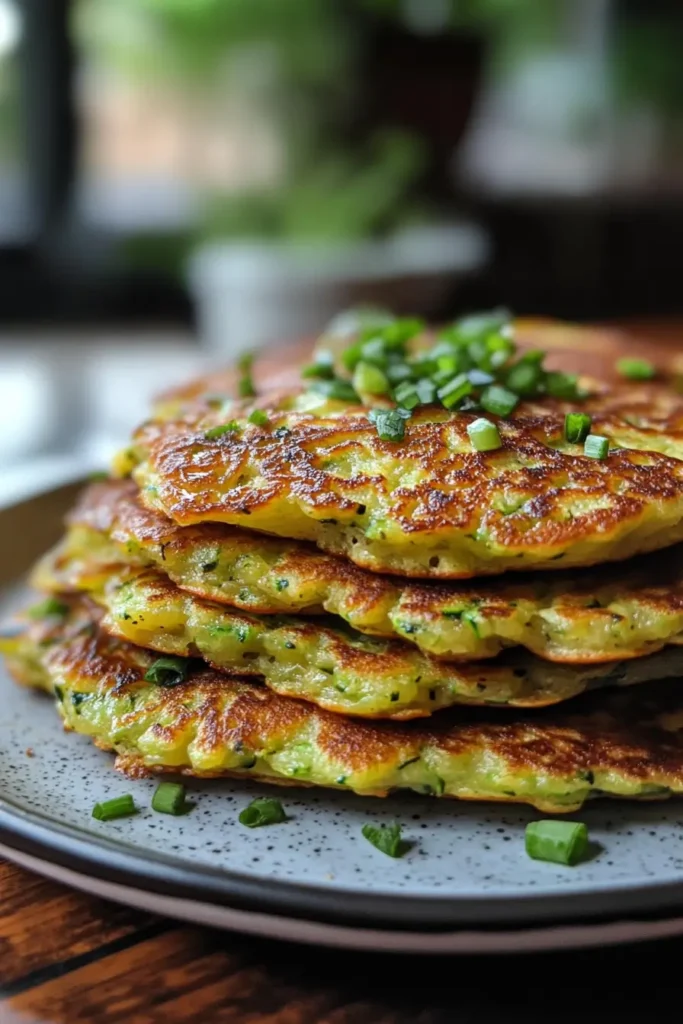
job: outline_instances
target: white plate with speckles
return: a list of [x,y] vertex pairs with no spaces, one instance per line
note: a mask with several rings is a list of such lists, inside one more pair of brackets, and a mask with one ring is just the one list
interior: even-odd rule
[[[85,890],[137,906],[202,923],[277,937],[361,948],[423,952],[492,952],[599,944],[683,933],[683,803],[633,804],[595,803],[580,814],[602,852],[574,869],[531,861],[524,852],[523,827],[536,816],[532,810],[401,797],[376,802],[341,793],[287,790],[283,800],[290,817],[286,823],[260,830],[247,830],[237,822],[240,808],[268,788],[245,781],[188,783],[195,808],[179,819],[156,814],[149,809],[154,780],[132,783],[114,772],[111,757],[93,748],[85,738],[63,733],[49,698],[20,689],[0,670],[0,854],[32,869]],[[73,498],[73,488],[62,488],[0,513],[5,610],[17,599],[16,580],[61,530],[61,515]],[[390,860],[364,841],[360,829],[365,821],[400,821],[413,847],[403,859]],[[101,824],[90,817],[93,803],[132,790],[142,812],[132,818]]]

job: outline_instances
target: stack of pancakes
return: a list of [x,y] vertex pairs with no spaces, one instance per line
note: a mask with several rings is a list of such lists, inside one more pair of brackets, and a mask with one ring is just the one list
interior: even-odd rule
[[302,388],[235,399],[232,379],[219,374],[161,399],[115,462],[113,478],[89,485],[68,518],[66,535],[34,570],[34,585],[48,596],[1,645],[18,680],[52,692],[65,725],[117,753],[117,766],[132,775],[164,770],[203,776],[243,775],[277,783],[334,787],[372,796],[403,789],[434,796],[526,802],[546,811],[572,811],[594,794],[648,799],[683,791],[683,551],[673,544],[683,539],[683,399],[663,384],[596,385],[579,407],[592,418],[592,431],[611,440],[607,459],[592,459],[563,436],[565,417],[577,404],[553,397],[522,402],[509,418],[496,420],[503,444],[495,451],[477,451],[466,430],[477,414],[427,404],[412,410],[401,441],[382,440],[365,406]]

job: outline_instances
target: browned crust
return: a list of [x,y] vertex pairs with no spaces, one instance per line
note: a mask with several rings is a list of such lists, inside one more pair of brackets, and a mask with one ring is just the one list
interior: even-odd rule
[[[496,452],[478,453],[469,445],[466,430],[474,415],[458,414],[435,423],[428,409],[410,419],[400,450],[401,465],[420,472],[420,481],[397,487],[381,473],[357,471],[352,478],[339,477],[324,465],[329,456],[352,456],[357,465],[378,465],[383,459],[396,457],[396,444],[381,440],[367,419],[352,412],[329,419],[301,413],[273,414],[270,428],[250,427],[211,440],[205,437],[205,428],[218,420],[209,410],[190,421],[146,424],[135,438],[145,451],[155,476],[156,500],[177,523],[186,525],[206,520],[246,521],[247,516],[265,510],[278,499],[288,499],[306,508],[313,518],[353,519],[369,490],[378,495],[386,517],[407,537],[447,541],[451,532],[483,536],[506,553],[542,551],[546,558],[597,537],[603,542],[636,526],[654,504],[661,511],[683,499],[683,463],[659,451],[616,449],[605,462],[584,457],[580,449],[567,453],[551,446],[561,442],[566,404],[550,401],[543,406],[525,405],[512,420],[499,422],[504,447]],[[638,417],[638,433],[643,445],[661,446],[662,433],[683,452],[683,400],[671,392],[653,385],[641,389],[623,388],[593,398],[585,407],[593,416],[593,429],[617,442],[634,432],[623,419]],[[511,514],[495,507],[503,493],[524,500],[519,510]],[[272,429],[278,421],[287,426],[286,436]]]

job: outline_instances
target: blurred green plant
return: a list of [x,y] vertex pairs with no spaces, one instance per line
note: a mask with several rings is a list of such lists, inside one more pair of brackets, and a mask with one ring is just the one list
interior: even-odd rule
[[[384,232],[422,215],[410,192],[424,162],[419,140],[387,128],[350,153],[344,134],[355,96],[360,39],[349,9],[361,10],[355,0],[340,4],[327,0],[120,0],[90,0],[79,5],[76,30],[85,47],[101,65],[142,83],[161,82],[200,98],[233,88],[261,111],[265,109],[283,142],[285,160],[277,184],[237,192],[217,191],[207,196],[199,237],[218,237],[350,241]],[[155,248],[141,238],[131,247],[136,259],[145,261]]]
[[377,135],[372,141],[365,156],[355,156],[345,151],[324,154],[295,177],[284,190],[212,197],[207,209],[205,236],[213,238],[229,236],[348,242],[389,231],[410,219],[422,217],[418,206],[406,200],[410,187],[422,165],[422,148],[416,140],[404,133],[386,132]]

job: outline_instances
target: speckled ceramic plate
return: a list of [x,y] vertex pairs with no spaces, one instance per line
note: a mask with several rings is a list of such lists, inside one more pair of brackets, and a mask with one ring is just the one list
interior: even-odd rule
[[[139,807],[148,808],[155,782],[131,782],[113,772],[112,759],[80,737],[63,734],[49,699],[21,689],[0,673],[0,854],[75,886],[142,907],[209,924],[306,941],[370,948],[421,951],[500,951],[603,943],[683,933],[683,803],[637,804],[596,803],[581,814],[602,851],[574,870],[531,861],[524,854],[523,832],[534,811],[400,797],[378,801],[337,793],[289,790],[279,793],[291,817],[287,823],[261,830],[247,830],[237,822],[240,808],[268,788],[240,781],[188,784],[195,806],[190,814],[175,819],[144,810],[134,818],[107,823],[94,822],[90,814],[94,802],[133,790]],[[5,610],[19,599],[20,578],[35,557],[60,533],[62,513],[74,497],[68,486],[0,512],[1,573]],[[363,822],[399,820],[413,846],[405,858],[391,861],[360,836]]]

